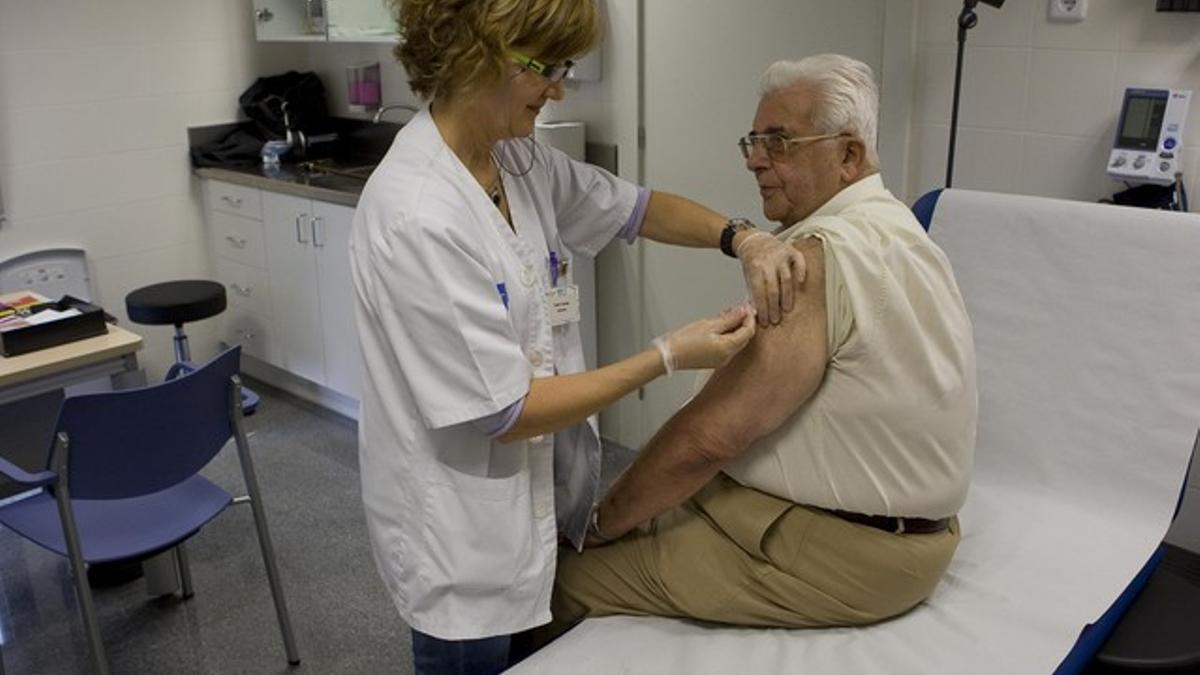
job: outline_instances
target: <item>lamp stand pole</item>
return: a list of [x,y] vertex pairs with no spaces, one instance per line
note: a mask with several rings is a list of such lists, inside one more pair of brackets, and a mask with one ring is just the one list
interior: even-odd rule
[[946,189],[952,186],[959,108],[959,103],[964,55],[964,51],[967,31],[976,26],[978,19],[974,9],[977,4],[978,0],[964,0],[962,11],[958,18],[957,45],[957,53],[950,128],[945,185]]

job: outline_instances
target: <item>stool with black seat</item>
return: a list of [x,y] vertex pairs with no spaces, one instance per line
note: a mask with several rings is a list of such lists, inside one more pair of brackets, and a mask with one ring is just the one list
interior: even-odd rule
[[[196,367],[191,361],[188,339],[183,329],[183,324],[216,316],[225,310],[227,303],[225,288],[222,284],[207,280],[175,280],[145,286],[128,293],[125,299],[128,318],[135,323],[145,325],[171,325],[175,326],[174,345],[175,362],[168,371],[165,380],[171,380],[180,375],[195,371]],[[254,414],[260,399],[255,392],[242,387],[242,406],[244,415]]]

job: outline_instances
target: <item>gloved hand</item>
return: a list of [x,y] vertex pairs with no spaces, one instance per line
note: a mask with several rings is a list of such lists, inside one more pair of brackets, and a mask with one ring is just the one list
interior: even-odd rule
[[739,244],[735,252],[742,263],[745,280],[752,297],[760,325],[777,324],[781,321],[782,315],[792,309],[796,292],[802,285],[806,272],[806,262],[802,253],[790,244],[781,241],[762,231],[749,234]]
[[717,317],[703,319],[687,324],[654,341],[661,354],[668,373],[678,369],[715,369],[725,364],[748,344],[755,332],[754,309],[745,304],[724,311]]

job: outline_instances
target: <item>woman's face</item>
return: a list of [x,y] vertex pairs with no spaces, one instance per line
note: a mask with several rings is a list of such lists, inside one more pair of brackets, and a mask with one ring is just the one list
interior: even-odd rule
[[564,85],[561,81],[555,82],[516,64],[512,64],[512,69],[506,85],[501,86],[498,104],[507,113],[499,118],[508,122],[501,130],[501,138],[526,137],[533,134],[536,119],[547,100],[563,100],[565,93]]

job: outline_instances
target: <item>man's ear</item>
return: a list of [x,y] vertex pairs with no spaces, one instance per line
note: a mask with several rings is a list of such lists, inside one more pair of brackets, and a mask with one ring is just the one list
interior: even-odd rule
[[848,184],[856,181],[864,175],[867,167],[866,149],[864,143],[856,137],[851,137],[846,140],[841,161],[841,172],[843,181]]

